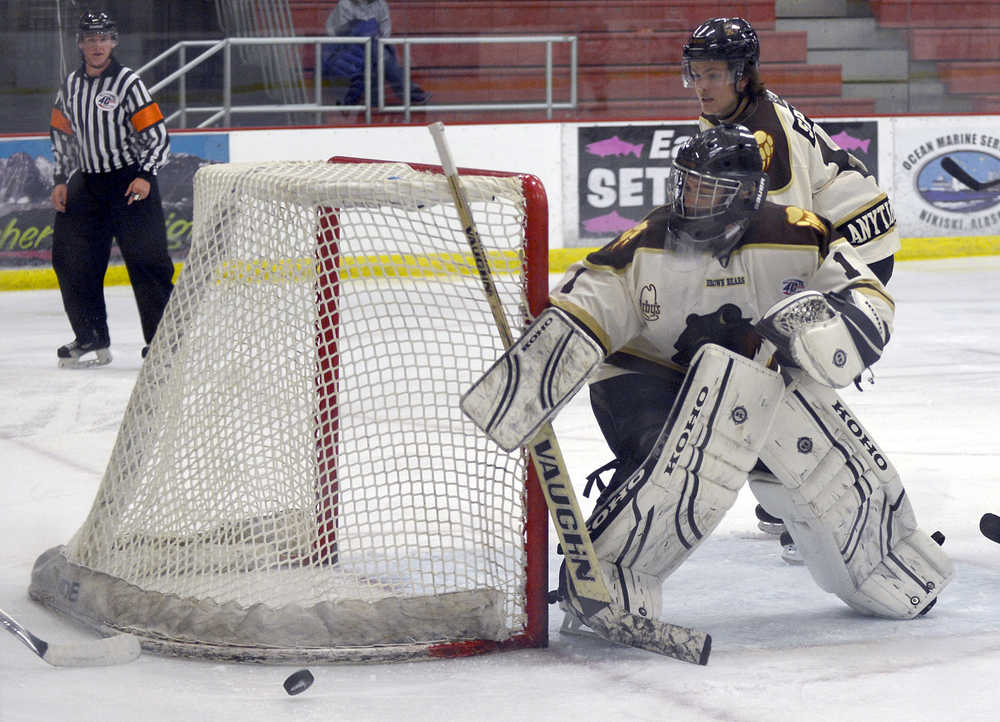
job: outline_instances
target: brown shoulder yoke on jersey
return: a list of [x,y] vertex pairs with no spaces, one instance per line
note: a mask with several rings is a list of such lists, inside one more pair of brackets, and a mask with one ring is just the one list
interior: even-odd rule
[[[751,107],[745,117],[737,121],[748,128],[762,146],[762,157],[768,178],[770,192],[781,191],[792,182],[791,157],[791,148],[784,128],[775,110],[774,100],[769,93]],[[774,144],[768,149],[762,141],[761,133],[766,133]]]
[[737,246],[739,248],[751,245],[762,245],[812,246],[816,248],[821,257],[825,257],[834,238],[829,221],[814,213],[795,206],[785,206],[765,201]]
[[631,265],[636,249],[643,248],[663,249],[669,212],[666,206],[660,206],[652,210],[641,222],[624,232],[604,247],[587,255],[585,261],[588,265],[614,268],[618,271]]

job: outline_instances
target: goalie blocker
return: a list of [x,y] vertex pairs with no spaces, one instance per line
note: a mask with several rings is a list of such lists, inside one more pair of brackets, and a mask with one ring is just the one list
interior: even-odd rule
[[461,400],[461,408],[471,420],[505,451],[511,451],[527,443],[550,418],[580,389],[587,377],[604,357],[602,348],[561,310],[550,306],[540,314],[517,342],[508,349],[467,392]]

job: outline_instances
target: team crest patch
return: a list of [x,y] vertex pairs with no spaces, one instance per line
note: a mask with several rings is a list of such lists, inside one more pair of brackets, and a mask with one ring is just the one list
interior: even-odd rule
[[640,312],[644,320],[649,322],[658,320],[661,314],[661,308],[657,300],[657,293],[655,285],[651,283],[644,286],[640,289],[639,302]]
[[113,91],[102,91],[96,98],[95,103],[99,109],[107,111],[115,109],[119,103],[119,98]]
[[783,280],[781,283],[781,290],[783,294],[789,296],[804,290],[805,285],[803,280],[796,278],[789,278]]

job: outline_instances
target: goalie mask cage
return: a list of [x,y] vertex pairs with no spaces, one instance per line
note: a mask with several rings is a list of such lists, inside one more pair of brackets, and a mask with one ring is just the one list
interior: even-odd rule
[[[196,173],[192,248],[130,398],[104,477],[89,515],[69,542],[44,553],[35,563],[29,595],[99,632],[133,632],[148,651],[212,659],[282,663],[384,660],[460,655],[547,644],[547,512],[525,454],[505,454],[460,413],[459,397],[503,350],[444,175],[437,166],[336,158],[330,161],[207,165]],[[532,176],[465,169],[463,179],[507,315],[519,324],[542,309],[548,294],[547,205],[541,182]]]

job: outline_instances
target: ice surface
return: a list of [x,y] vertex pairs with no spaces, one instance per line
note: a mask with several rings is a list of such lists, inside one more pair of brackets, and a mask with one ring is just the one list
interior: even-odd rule
[[[313,666],[316,683],[300,697],[286,696],[281,683],[296,668],[192,662],[146,655],[123,667],[57,670],[35,657],[11,634],[0,635],[0,720],[165,721],[214,719],[244,722],[292,720],[727,720],[842,720],[907,721],[996,720],[1000,706],[1000,546],[981,536],[977,524],[984,511],[1000,513],[1000,257],[898,263],[890,288],[897,300],[896,332],[876,370],[876,385],[843,395],[899,468],[920,522],[927,531],[942,530],[958,576],[928,616],[904,623],[861,617],[815,586],[806,569],[782,563],[777,542],[756,530],[752,497],[746,489],[716,532],[664,586],[664,619],[712,632],[714,643],[709,666],[699,667],[592,640],[558,635],[561,613],[551,607],[549,648],[454,660],[371,666]],[[4,498],[0,508],[0,605],[42,638],[66,642],[84,640],[88,634],[29,600],[26,592],[32,563],[43,550],[68,540],[85,518],[104,470],[140,361],[141,336],[131,290],[118,286],[108,290],[114,361],[109,367],[76,372],[56,369],[55,349],[71,337],[56,290],[0,293],[0,445]],[[609,458],[582,392],[554,423],[574,478],[579,480]],[[551,578],[559,563],[550,543]]]

